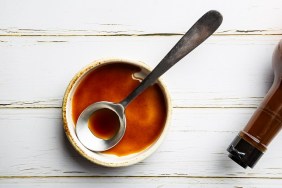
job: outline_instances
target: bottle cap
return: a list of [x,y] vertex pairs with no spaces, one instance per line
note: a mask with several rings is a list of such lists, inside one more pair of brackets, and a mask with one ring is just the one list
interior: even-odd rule
[[244,168],[247,168],[247,166],[253,168],[254,166],[261,157],[263,154],[263,152],[262,152],[255,147],[250,144],[250,143],[246,141],[238,135],[235,138],[227,149],[227,150],[229,153],[229,155],[228,155],[231,159]]

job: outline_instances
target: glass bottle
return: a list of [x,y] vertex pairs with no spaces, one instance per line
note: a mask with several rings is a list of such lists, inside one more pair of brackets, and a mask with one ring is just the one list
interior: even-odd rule
[[282,125],[282,39],[275,49],[273,54],[272,65],[274,72],[274,81],[270,89],[265,97],[263,101],[257,109],[245,127],[235,138],[230,145],[227,150],[229,153],[229,157],[240,165],[245,168],[248,166],[253,168],[256,163],[267,149],[267,147],[280,130]]

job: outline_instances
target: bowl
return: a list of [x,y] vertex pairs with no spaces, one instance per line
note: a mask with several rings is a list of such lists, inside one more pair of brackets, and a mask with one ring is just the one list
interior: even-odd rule
[[[141,106],[143,107],[138,106],[133,110],[127,112],[131,105],[130,103],[126,110],[126,118],[129,118],[128,131],[129,133],[131,129],[131,134],[136,134],[143,131],[138,130],[138,126],[130,128],[130,122],[137,123],[137,122],[142,126],[147,126],[146,130],[150,130],[147,135],[156,135],[153,140],[146,146],[144,145],[142,149],[133,152],[123,153],[120,151],[127,151],[125,147],[121,150],[116,149],[116,153],[110,153],[111,150],[104,152],[95,152],[88,149],[81,143],[77,137],[75,130],[76,118],[78,109],[83,107],[80,106],[87,97],[86,95],[78,95],[81,89],[83,91],[86,81],[84,81],[93,75],[97,76],[99,75],[98,71],[104,70],[109,70],[108,66],[113,70],[128,66],[138,69],[138,72],[131,75],[134,83],[137,81],[140,82],[151,70],[147,65],[139,61],[111,58],[113,59],[108,59],[98,60],[93,62],[78,72],[69,83],[64,96],[62,108],[63,116],[64,129],[68,139],[77,152],[87,159],[96,164],[108,167],[117,167],[128,166],[140,162],[152,154],[160,145],[168,131],[172,108],[169,94],[166,87],[159,78],[155,84],[159,89],[159,93],[163,96],[162,105],[155,105],[155,102]],[[112,99],[117,101],[110,101],[113,102],[118,102],[124,95],[122,97],[123,85],[128,82],[122,81],[118,89],[114,88],[111,88],[111,84],[106,84],[98,89],[91,91],[95,97],[89,96],[91,100],[96,97],[101,93],[105,93]],[[162,129],[151,129],[154,123],[145,123],[154,117],[161,117]],[[151,108],[164,111],[163,116],[149,112],[147,114],[141,110],[151,109]],[[122,144],[136,143],[136,148],[138,145],[139,137],[137,137],[133,140],[127,142],[125,135],[120,144],[122,149]],[[98,85],[108,80],[112,83],[110,79],[113,73],[109,72],[110,75],[95,82]],[[144,115],[138,119],[142,121],[134,121],[134,118]],[[136,102],[135,106],[143,104],[141,102]],[[117,144],[112,150],[115,151],[115,147],[119,148]],[[89,101],[88,105],[94,102],[93,101]],[[121,78],[115,79],[119,81],[123,79]],[[140,96],[140,101],[142,97],[143,93]],[[139,98],[138,96],[132,103]],[[125,91],[129,94],[131,91]],[[129,113],[134,112],[134,115]],[[137,108],[138,113],[135,112]],[[152,140],[154,138],[147,138]],[[107,93],[112,93],[111,95]]]

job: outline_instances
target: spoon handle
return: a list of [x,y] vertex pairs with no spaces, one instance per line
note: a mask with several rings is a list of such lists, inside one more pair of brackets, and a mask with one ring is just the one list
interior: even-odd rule
[[169,52],[161,61],[149,75],[143,80],[141,84],[122,101],[120,103],[124,108],[134,99],[148,87],[154,83],[157,79],[174,65],[185,56],[199,45],[204,41],[212,34],[216,31],[216,30],[221,24],[223,19],[221,14],[214,10],[209,11],[200,18],[186,33]]

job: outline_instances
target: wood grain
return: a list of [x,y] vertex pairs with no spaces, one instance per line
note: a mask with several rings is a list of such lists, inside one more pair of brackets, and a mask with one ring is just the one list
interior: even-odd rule
[[229,1],[215,0],[211,2],[204,0],[199,0],[195,3],[188,2],[184,0],[164,1],[156,0],[146,0],[140,1],[124,0],[114,1],[106,0],[102,1],[84,0],[83,2],[77,1],[59,1],[55,0],[43,1],[30,0],[24,1],[18,0],[0,1],[1,12],[0,10],[0,35],[9,36],[13,36],[46,35],[50,36],[63,35],[69,36],[80,35],[97,35],[101,36],[108,35],[114,36],[129,35],[176,35],[185,33],[192,24],[207,11],[211,9],[217,9],[223,14],[224,22],[216,34],[229,34],[243,35],[248,34],[252,35],[269,34],[282,34],[282,25],[281,21],[282,13],[282,4],[280,0],[262,1],[245,0]]
[[58,178],[59,177],[45,178],[40,177],[38,178],[18,178],[0,179],[0,187],[7,188],[20,187],[24,188],[26,187],[30,188],[35,187],[51,187],[56,188],[67,187],[71,188],[80,186],[87,187],[85,188],[96,186],[106,188],[113,188],[111,187],[120,188],[127,187],[131,188],[142,187],[150,188],[161,187],[167,188],[174,187],[179,188],[196,187],[205,187],[209,188],[214,187],[218,188],[233,187],[248,187],[257,188],[274,187],[281,188],[282,179],[269,179],[247,178],[225,178],[227,179],[219,178],[197,178],[175,177],[112,177],[108,178],[100,177],[88,177],[80,178],[74,177],[70,178],[66,177]]
[[[172,36],[170,37],[26,37],[0,37],[0,51],[0,60],[2,68],[0,72],[0,89],[6,92],[0,92],[0,108],[35,107],[60,107],[64,92],[69,82],[76,72],[94,60],[104,58],[117,57],[143,61],[153,68],[177,41],[181,36]],[[271,55],[281,36],[268,36],[262,37],[252,36],[228,37],[214,36],[209,39],[164,75],[163,79],[171,94],[174,107],[256,107],[260,102],[272,84],[273,76],[271,65]]]
[[124,168],[106,168],[97,166],[89,162],[78,154],[69,143],[64,134],[63,129],[60,109],[0,109],[0,126],[1,130],[6,130],[0,132],[0,160],[1,164],[0,173],[0,177],[19,176],[87,176],[112,177],[119,176],[123,177],[128,176],[148,176],[207,177],[249,177],[282,178],[282,169],[281,162],[282,155],[279,144],[282,140],[281,134],[275,139],[268,151],[262,158],[253,171],[251,168],[246,170],[240,167],[228,158],[226,150],[231,141],[248,120],[254,110],[252,109],[174,109],[170,130],[164,142],[158,150],[150,157],[144,161],[132,166]]

